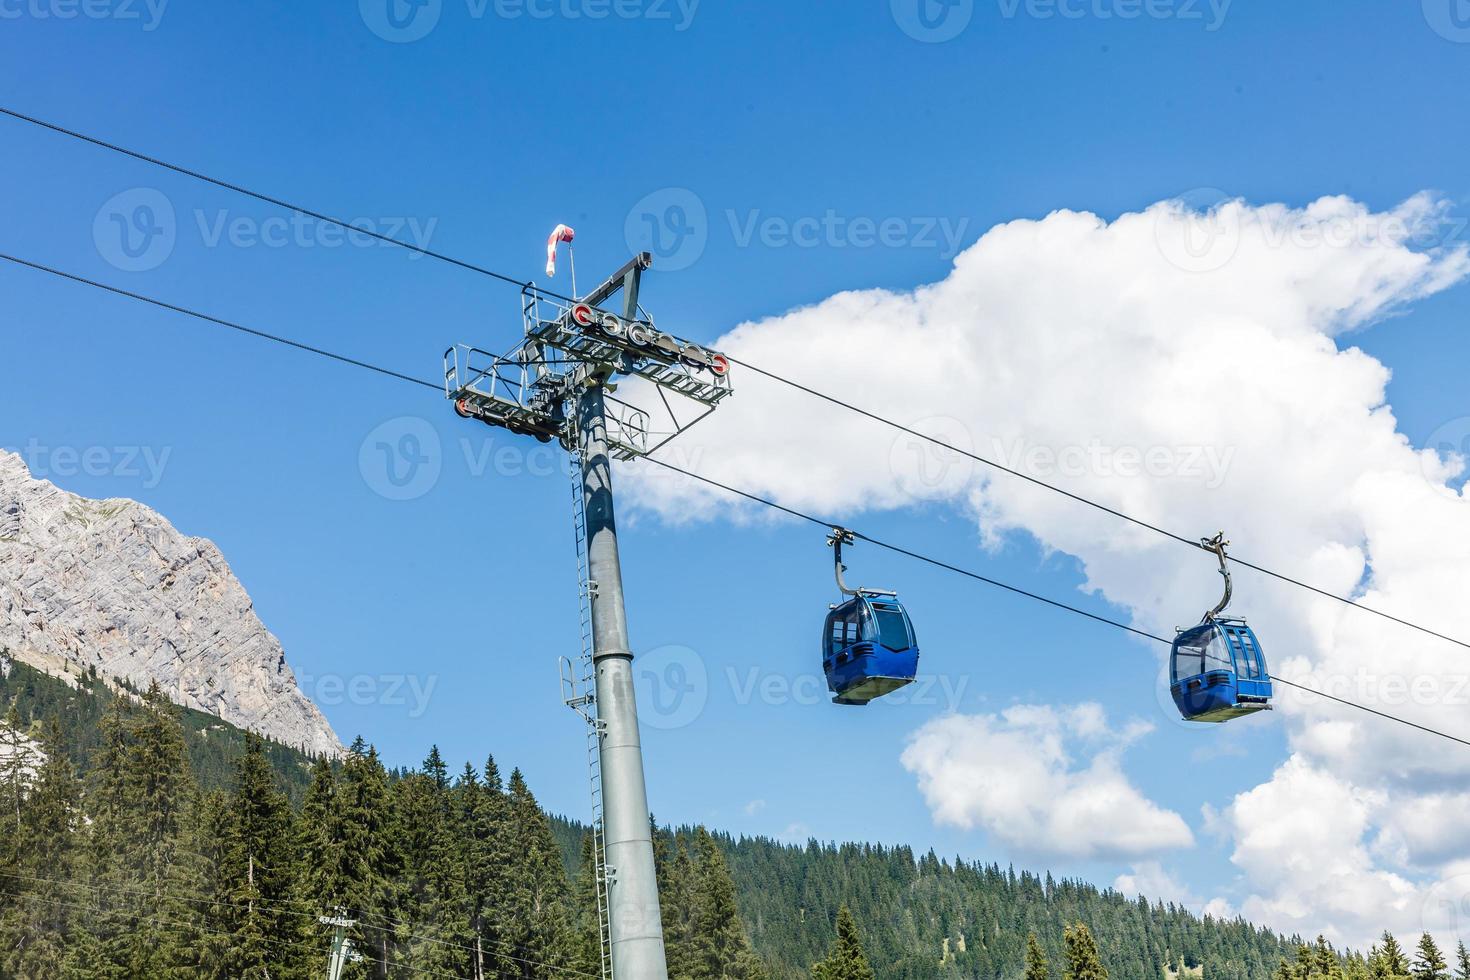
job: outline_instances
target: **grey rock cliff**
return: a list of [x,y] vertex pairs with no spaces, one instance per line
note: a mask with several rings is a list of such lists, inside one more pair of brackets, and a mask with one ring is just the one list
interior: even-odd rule
[[251,600],[216,547],[206,539],[183,536],[160,514],[132,500],[88,500],[32,477],[20,456],[0,450],[0,645],[15,658],[49,672],[76,674],[93,667],[104,678],[124,679],[142,689],[156,680],[177,703],[211,713],[233,724],[312,753],[339,755],[343,747],[319,709],[300,691],[279,643],[256,616]]

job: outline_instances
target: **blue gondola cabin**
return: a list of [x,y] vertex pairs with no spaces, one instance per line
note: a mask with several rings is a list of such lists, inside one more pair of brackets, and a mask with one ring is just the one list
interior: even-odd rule
[[852,598],[833,607],[827,617],[822,636],[824,670],[835,704],[863,705],[911,683],[916,676],[919,651],[911,621],[895,593],[864,590]]
[[1180,632],[1172,645],[1171,664],[1171,693],[1184,719],[1199,722],[1220,722],[1269,709],[1273,690],[1264,655],[1256,636],[1243,619],[1208,619],[1199,625]]

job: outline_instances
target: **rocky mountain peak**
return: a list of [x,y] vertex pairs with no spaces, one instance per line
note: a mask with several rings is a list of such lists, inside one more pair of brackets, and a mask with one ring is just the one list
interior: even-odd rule
[[55,675],[76,675],[89,670],[143,689],[155,680],[178,702],[313,754],[341,755],[343,747],[320,711],[299,689],[281,646],[256,615],[252,601],[212,541],[180,534],[161,514],[129,499],[93,500],[74,495],[31,475],[22,457],[0,449],[0,651]]

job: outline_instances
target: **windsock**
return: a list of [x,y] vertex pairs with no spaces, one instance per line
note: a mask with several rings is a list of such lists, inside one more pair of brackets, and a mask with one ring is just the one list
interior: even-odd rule
[[569,244],[574,240],[575,230],[564,224],[558,224],[548,238],[547,247],[547,263],[546,270],[548,277],[554,277],[556,270],[556,260],[557,246],[559,242],[565,242]]

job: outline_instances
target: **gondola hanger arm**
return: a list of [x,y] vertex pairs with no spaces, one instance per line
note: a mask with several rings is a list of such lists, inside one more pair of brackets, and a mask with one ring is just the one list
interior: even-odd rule
[[1223,538],[1225,532],[1221,531],[1211,538],[1202,538],[1200,542],[1202,548],[1216,555],[1219,562],[1219,570],[1224,582],[1224,593],[1220,602],[1204,615],[1203,622],[1213,622],[1228,606],[1232,598],[1233,590],[1232,578],[1228,566],[1228,556],[1226,550],[1231,543]]

